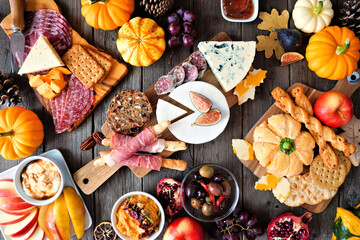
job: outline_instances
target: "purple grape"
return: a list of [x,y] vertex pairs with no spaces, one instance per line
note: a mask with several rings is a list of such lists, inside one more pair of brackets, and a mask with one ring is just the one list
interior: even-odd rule
[[233,226],[229,229],[230,233],[239,233],[241,230],[239,226],[234,226],[236,225]]
[[184,22],[183,24],[183,28],[185,33],[191,33],[193,29],[193,25],[192,24],[188,22]]
[[230,234],[227,233],[222,236],[222,240],[229,240],[230,238]]
[[239,238],[238,234],[232,233],[228,238],[228,240],[239,240]]
[[182,41],[180,37],[176,36],[171,36],[170,39],[168,39],[167,43],[168,47],[177,47],[182,45]]
[[175,13],[170,13],[172,14],[168,15],[167,20],[169,24],[175,22],[179,22],[179,16]]
[[194,37],[189,34],[185,34],[182,38],[183,44],[184,46],[189,48],[193,46],[194,44]]
[[249,214],[247,212],[243,212],[239,214],[238,221],[242,224],[246,224],[249,218]]
[[179,15],[177,16],[183,17],[184,13],[186,10],[182,5],[180,8],[176,10],[176,13]]
[[241,210],[241,206],[238,204],[235,208],[232,214],[235,218],[239,216]]
[[256,239],[256,238],[255,234],[251,231],[247,231],[246,230],[245,235],[248,240],[252,240]]
[[225,226],[224,221],[219,220],[221,221],[216,221],[217,228],[218,227],[220,227],[221,228]]
[[258,220],[256,216],[254,215],[252,215],[250,219],[247,221],[246,226],[250,228],[251,228],[257,224]]
[[186,22],[190,22],[190,23],[194,21],[196,18],[196,14],[193,12],[189,10],[188,10],[184,12],[183,16],[183,20]]
[[197,31],[193,28],[192,32],[190,34],[191,36],[196,37],[197,35]]
[[173,22],[168,25],[168,30],[170,34],[174,36],[180,33],[181,29],[181,25],[177,22]]
[[256,236],[260,236],[263,235],[264,231],[260,226],[254,226],[256,227],[252,228],[252,230]]

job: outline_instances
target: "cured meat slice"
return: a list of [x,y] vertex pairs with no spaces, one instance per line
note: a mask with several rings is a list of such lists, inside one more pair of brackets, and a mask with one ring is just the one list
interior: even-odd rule
[[154,87],[157,94],[158,95],[162,95],[171,92],[175,87],[175,79],[176,77],[172,75],[164,75],[159,78]]
[[182,65],[185,71],[185,82],[189,82],[194,81],[198,78],[198,71],[197,67],[189,62],[184,62]]
[[181,66],[175,66],[169,73],[168,75],[172,75],[176,77],[175,84],[177,86],[181,85],[184,82],[185,78],[185,71],[183,67]]
[[157,140],[157,136],[154,131],[153,127],[149,127],[145,129],[132,139],[124,144],[115,149],[113,149],[110,153],[105,155],[104,158],[106,162],[106,164],[110,166],[110,167],[120,163],[120,162],[129,158],[132,156],[141,149],[148,145],[152,144],[153,143]]
[[189,62],[195,66],[197,67],[198,71],[198,77],[199,79],[202,78],[202,77],[205,72],[207,68],[207,63],[205,58],[200,51],[199,51],[192,53],[189,58]]
[[160,171],[160,170],[162,163],[162,158],[160,155],[140,154],[136,154],[131,157],[127,159],[120,161],[119,164],[127,166],[138,167],[150,169]]
[[[129,141],[133,139],[134,137],[128,135],[120,134],[113,134],[111,138],[110,144],[110,148],[114,148],[112,149],[118,148],[122,145]],[[138,151],[143,152],[154,153],[161,152],[164,150],[165,146],[165,140],[163,139],[157,139],[155,142],[149,145],[143,147]]]

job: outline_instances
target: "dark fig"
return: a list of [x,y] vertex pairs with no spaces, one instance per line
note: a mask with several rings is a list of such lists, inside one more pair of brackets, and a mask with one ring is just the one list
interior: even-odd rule
[[276,29],[277,34],[277,38],[280,44],[284,49],[287,52],[292,52],[297,50],[300,46],[302,41],[302,37],[301,33],[297,30],[293,29]]

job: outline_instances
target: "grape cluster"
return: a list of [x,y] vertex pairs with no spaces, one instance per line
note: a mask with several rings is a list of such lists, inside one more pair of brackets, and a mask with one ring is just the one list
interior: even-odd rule
[[258,220],[255,215],[251,215],[246,211],[241,211],[241,207],[238,205],[230,216],[223,220],[216,222],[217,229],[215,234],[218,239],[227,240],[239,240],[239,233],[245,230],[245,235],[248,240],[256,239],[257,236],[261,236],[264,232],[263,228],[258,224]]
[[167,42],[168,47],[177,47],[182,45],[191,48],[194,44],[194,39],[197,34],[192,24],[196,18],[195,13],[190,10],[185,9],[183,6],[178,9],[169,15],[168,14],[167,20],[169,24],[167,29],[171,36]]

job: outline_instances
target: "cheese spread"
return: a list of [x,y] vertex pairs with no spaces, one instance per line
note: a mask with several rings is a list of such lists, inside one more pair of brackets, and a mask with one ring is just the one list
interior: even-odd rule
[[40,200],[48,199],[54,196],[59,191],[61,184],[61,177],[59,172],[55,165],[50,162],[43,160],[39,159],[31,162],[26,166],[21,175],[21,179],[22,185],[24,191],[29,197]]

